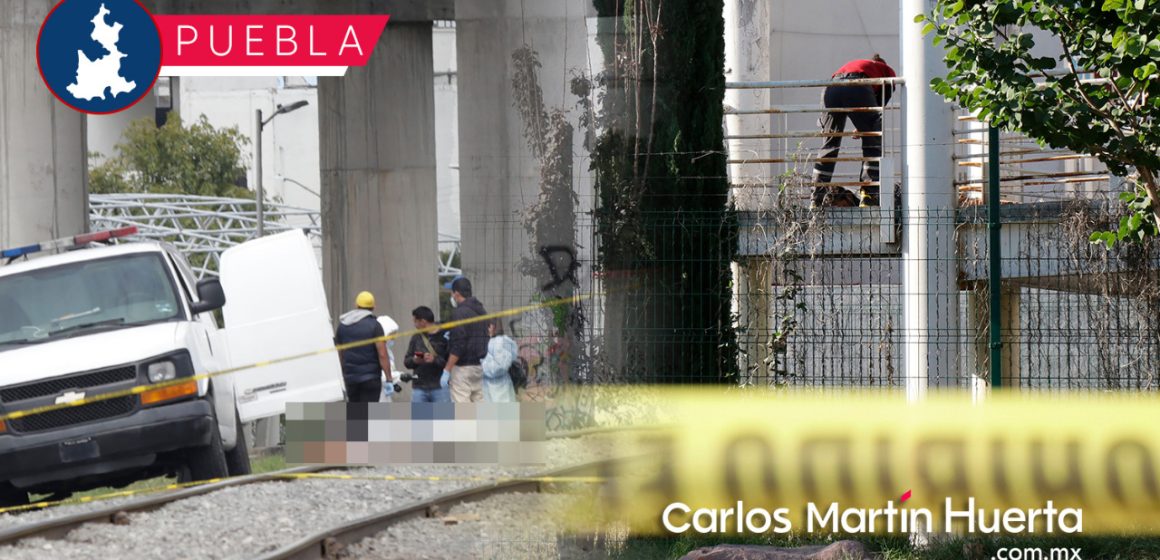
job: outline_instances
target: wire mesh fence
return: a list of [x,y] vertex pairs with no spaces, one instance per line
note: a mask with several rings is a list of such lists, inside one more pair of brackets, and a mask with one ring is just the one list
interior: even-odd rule
[[[550,396],[549,387],[586,383],[661,382],[880,388],[895,389],[906,386],[905,347],[909,336],[924,335],[951,352],[952,366],[939,371],[930,384],[966,388],[989,372],[987,209],[978,206],[921,215],[900,210],[887,217],[873,209],[810,209],[787,197],[786,204],[759,211],[646,214],[644,230],[656,245],[620,270],[602,266],[593,250],[579,250],[556,271],[571,293],[587,296],[565,312],[547,309],[509,320],[508,331],[517,339],[535,385]],[[1012,205],[1002,207],[1003,233],[1001,335],[1004,347],[1004,386],[1032,389],[1151,390],[1160,370],[1160,252],[1155,244],[1125,245],[1110,249],[1088,242],[1089,233],[1117,221],[1119,207],[1096,201]],[[946,318],[943,331],[908,332],[904,316],[908,292],[904,284],[904,267],[918,264],[945,269],[954,279],[953,289],[930,295],[936,303],[930,313]],[[941,223],[954,238],[953,249],[929,262],[902,256],[900,238],[909,221]],[[725,269],[733,297],[722,309],[715,294],[684,291],[681,283],[697,275],[717,274]],[[547,297],[541,285],[519,280],[514,272],[504,295],[513,305],[532,303]],[[711,259],[693,244],[730,237],[727,220],[735,220],[734,252]],[[590,233],[579,246],[597,247],[590,213],[579,212],[576,229]],[[580,347],[569,347],[563,335],[569,320],[578,321]]]
[[[741,234],[756,246],[766,245],[763,254],[753,250],[736,268],[742,382],[762,385],[897,387],[905,386],[904,346],[909,336],[928,336],[951,351],[953,367],[940,371],[939,385],[968,388],[976,378],[987,379],[989,368],[988,256],[985,212],[959,211],[953,222],[957,250],[934,265],[951,269],[957,280],[954,290],[929,295],[937,302],[931,313],[950,318],[948,330],[907,332],[903,317],[908,293],[902,281],[903,267],[927,264],[895,254],[880,253],[870,234],[859,244],[844,243],[842,228],[857,227],[876,232],[881,224],[872,215],[859,219],[854,211],[827,210],[810,218],[803,212],[764,216],[761,230]],[[1088,234],[1116,218],[1107,205],[1075,203],[1037,208],[1004,208],[1003,304],[1000,310],[1004,386],[1028,389],[1152,390],[1160,367],[1160,278],[1157,274],[1160,253],[1154,244],[1107,249],[1089,244]],[[901,212],[898,223],[919,219],[948,220],[946,216],[923,218]],[[841,253],[826,250],[839,245]]]

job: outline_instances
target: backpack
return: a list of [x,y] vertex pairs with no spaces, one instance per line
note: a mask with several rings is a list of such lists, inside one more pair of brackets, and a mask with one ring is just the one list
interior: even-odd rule
[[517,357],[512,363],[508,370],[509,376],[515,389],[525,388],[528,382],[526,366],[523,358]]

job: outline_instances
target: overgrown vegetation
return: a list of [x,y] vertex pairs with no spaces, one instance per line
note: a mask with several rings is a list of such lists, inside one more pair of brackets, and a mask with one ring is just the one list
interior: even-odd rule
[[601,131],[592,148],[592,164],[599,201],[596,217],[599,262],[609,296],[605,330],[604,361],[628,381],[697,382],[737,379],[737,348],[730,315],[731,283],[730,268],[736,240],[736,218],[728,207],[728,185],[722,123],[724,88],[724,38],[723,4],[722,0],[594,0],[601,28],[599,35],[607,69],[595,82],[600,92],[600,113],[594,116],[595,129]]
[[[1122,239],[1138,241],[1160,233],[1160,22],[1159,0],[1104,0],[1100,2],[1060,2],[1044,0],[939,0],[925,29],[946,45],[947,78],[932,80],[933,90],[969,109],[978,111],[979,118],[1001,128],[1018,131],[1049,145],[1095,156],[1117,175],[1130,177],[1136,188],[1120,196],[1129,210],[1113,231],[1092,233],[1090,241],[1111,244]],[[1063,54],[1057,58],[1035,55],[1036,41],[1031,32],[1037,29],[1046,32]]]

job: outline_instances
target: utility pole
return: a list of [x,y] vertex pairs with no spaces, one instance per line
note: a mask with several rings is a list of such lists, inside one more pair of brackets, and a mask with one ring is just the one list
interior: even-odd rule
[[274,113],[268,119],[263,119],[262,109],[257,109],[255,113],[255,123],[256,137],[254,141],[255,147],[255,170],[257,218],[256,237],[263,237],[265,232],[265,201],[263,177],[262,148],[262,133],[265,125],[280,115],[288,113],[308,105],[309,101],[301,100],[286,106],[278,105]]

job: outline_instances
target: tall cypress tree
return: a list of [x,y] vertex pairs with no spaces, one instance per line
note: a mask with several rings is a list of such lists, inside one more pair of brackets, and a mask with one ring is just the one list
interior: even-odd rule
[[601,46],[608,68],[604,75],[599,137],[592,156],[600,205],[597,217],[600,265],[608,275],[623,274],[632,280],[605,284],[611,291],[608,307],[626,306],[618,324],[607,324],[605,340],[616,338],[615,349],[629,358],[612,357],[630,381],[700,382],[725,380],[736,373],[736,346],[731,324],[730,265],[736,242],[736,222],[728,206],[728,185],[723,130],[724,65],[723,0],[594,0],[600,19]]

